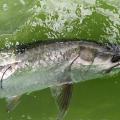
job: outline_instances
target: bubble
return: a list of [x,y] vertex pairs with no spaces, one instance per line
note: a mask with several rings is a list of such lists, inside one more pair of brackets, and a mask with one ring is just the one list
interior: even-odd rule
[[25,5],[25,1],[24,0],[20,0],[20,3],[23,5]]
[[31,120],[32,119],[28,114],[27,119],[27,120]]
[[8,6],[5,2],[5,4],[3,4],[3,11],[7,11],[8,10]]

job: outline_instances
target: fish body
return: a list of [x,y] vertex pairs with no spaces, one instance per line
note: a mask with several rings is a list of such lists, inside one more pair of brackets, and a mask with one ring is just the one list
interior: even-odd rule
[[[58,91],[62,90],[54,87],[58,86],[63,87],[63,91],[61,91],[62,96],[63,95],[68,95],[72,92],[68,92],[68,90],[71,91],[72,87],[71,87],[74,82],[79,82],[88,80],[100,77],[102,77],[108,73],[110,73],[107,71],[112,71],[112,68],[119,68],[119,47],[106,45],[102,45],[97,43],[84,41],[70,41],[66,42],[56,42],[44,44],[37,44],[33,46],[23,47],[19,46],[15,49],[5,50],[0,52],[0,75],[2,87],[0,91],[0,98],[6,97],[9,98],[12,96],[21,96],[22,94],[38,90],[47,88],[48,87],[54,88],[56,89],[51,91]],[[60,113],[58,118],[60,118],[60,116],[64,116],[65,110],[66,112],[67,107],[65,108],[69,102],[68,101],[70,100],[66,100],[66,104],[64,106],[64,111],[62,107],[61,109],[62,109]],[[53,94],[58,98],[59,95],[55,95],[58,93]],[[60,106],[61,102],[59,104],[59,100],[58,99],[58,103]],[[62,104],[64,104],[65,99]]]

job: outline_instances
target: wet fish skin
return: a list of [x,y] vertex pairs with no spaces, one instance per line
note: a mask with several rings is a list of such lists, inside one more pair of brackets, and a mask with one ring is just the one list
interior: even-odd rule
[[[2,91],[5,91],[5,89],[10,89],[11,93],[18,94],[20,93],[18,92],[14,93],[16,91],[11,91],[17,88],[16,87],[8,83],[14,82],[13,83],[15,82],[17,86],[22,83],[24,87],[17,87],[21,90],[19,91],[29,92],[29,90],[27,90],[27,86],[24,86],[25,84],[32,83],[28,85],[32,86],[30,87],[34,86],[34,83],[28,80],[32,78],[27,77],[27,73],[28,73],[32,76],[34,76],[34,72],[35,73],[39,72],[39,75],[35,75],[38,77],[36,77],[37,79],[33,81],[39,83],[39,85],[40,85],[42,81],[42,87],[45,85],[49,85],[46,87],[53,86],[59,83],[62,78],[64,71],[78,55],[80,55],[74,62],[71,67],[72,71],[76,70],[80,72],[81,72],[81,69],[87,69],[87,66],[89,66],[92,64],[91,68],[92,70],[92,66],[96,66],[98,68],[93,68],[93,70],[98,71],[102,71],[109,68],[118,63],[118,61],[112,63],[111,59],[112,59],[115,54],[113,50],[112,52],[110,48],[109,50],[105,45],[98,44],[93,42],[77,41],[70,41],[68,42],[58,42],[47,44],[38,45],[34,48],[24,48],[24,52],[17,52],[14,50],[7,51],[3,52],[1,51],[0,55],[1,55],[0,59],[2,60],[0,63],[3,69],[0,71],[0,75],[1,77],[3,73],[2,71],[6,66],[11,65],[12,67],[11,69],[7,70],[3,78],[3,82],[4,90]],[[88,78],[80,78],[80,74],[79,77],[72,78],[74,83],[74,81],[78,81],[77,82],[84,80],[83,79],[87,80]],[[22,80],[22,77],[18,74],[23,74],[22,71],[26,72],[26,80]],[[6,97],[13,94],[3,92],[4,94],[4,95],[0,93],[0,97]],[[75,72],[71,73],[76,75],[71,75],[74,76],[79,76]],[[39,86],[38,89],[42,88]],[[18,83],[20,82],[18,81],[24,81],[22,82]],[[20,92],[21,95],[23,93],[21,92]],[[50,84],[45,84],[48,83]]]
[[[104,76],[103,71],[108,71],[105,73],[109,73],[114,67],[112,66],[119,67],[119,54],[117,53],[120,53],[119,49],[115,50],[117,49],[109,48],[108,46],[92,42],[78,41],[70,41],[66,42],[56,42],[48,44],[38,44],[34,46],[30,47],[19,47],[21,48],[5,51],[1,51],[0,56],[0,76],[3,80],[2,84],[3,88],[0,92],[0,98],[6,97],[10,98],[12,96],[16,96],[12,98],[17,98],[17,96],[20,96],[25,93],[34,91],[42,89],[49,87],[59,86],[59,87],[58,91],[54,91],[59,93],[55,93],[57,102],[60,109],[59,115],[58,116],[58,120],[63,118],[59,118],[60,115],[60,117],[64,117],[64,115],[68,108],[72,90],[71,89],[74,82],[78,82],[87,80]],[[10,66],[12,67],[5,72],[5,70]],[[59,101],[59,99],[61,100],[63,101]]]

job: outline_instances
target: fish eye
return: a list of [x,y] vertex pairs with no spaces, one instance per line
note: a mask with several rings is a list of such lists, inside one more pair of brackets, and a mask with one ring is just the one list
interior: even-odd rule
[[112,63],[119,62],[120,60],[120,55],[114,55],[111,60]]

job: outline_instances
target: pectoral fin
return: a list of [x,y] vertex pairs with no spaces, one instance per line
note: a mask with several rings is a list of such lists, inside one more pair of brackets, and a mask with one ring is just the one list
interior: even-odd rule
[[65,115],[65,113],[66,113],[69,106],[70,100],[72,95],[73,85],[71,83],[67,83],[69,84],[66,84],[59,86],[54,87],[50,90],[52,90],[52,93],[55,99],[58,106],[59,112],[57,118],[57,120],[62,120]]
[[14,96],[7,98],[6,102],[7,100],[7,112],[9,112],[13,110],[20,102],[20,100],[21,96]]
[[61,83],[57,86],[51,88],[52,94],[54,97],[58,106],[59,112],[57,118],[57,120],[63,120],[64,117],[68,109],[72,95],[73,87],[71,76],[71,67],[74,62],[80,55],[78,54],[69,65],[69,66],[66,67],[64,71],[64,73],[62,79],[58,82]]

